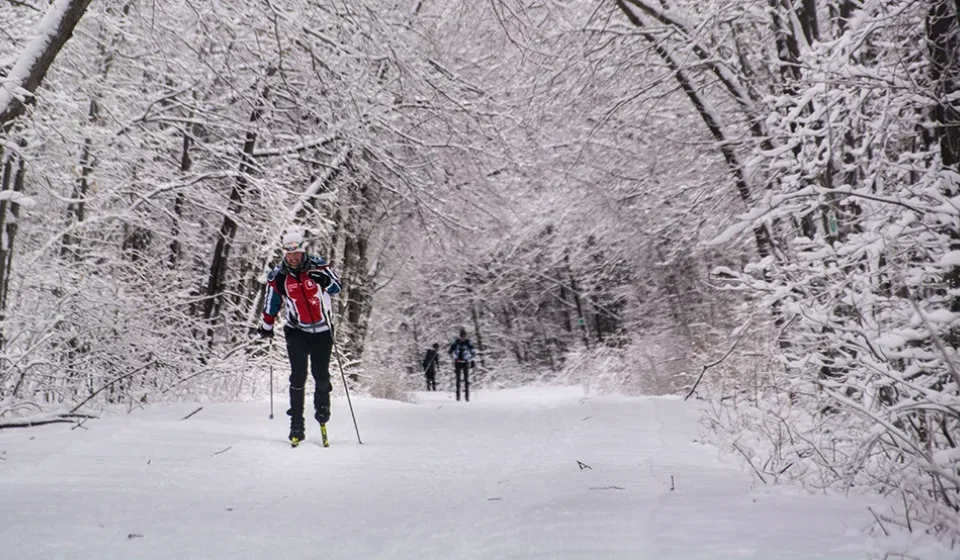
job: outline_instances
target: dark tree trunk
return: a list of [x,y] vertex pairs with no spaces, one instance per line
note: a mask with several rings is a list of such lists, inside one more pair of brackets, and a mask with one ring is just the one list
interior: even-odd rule
[[[0,323],[6,318],[10,280],[12,275],[12,266],[13,250],[18,229],[20,204],[13,201],[9,202],[10,212],[13,218],[7,222],[6,216],[8,201],[4,200],[0,205],[0,227],[5,226],[5,240],[0,246]],[[12,191],[16,193],[22,193],[24,189],[25,160],[17,156],[11,156],[4,167],[3,176],[3,186],[0,192],[7,191],[12,183]],[[13,173],[12,181],[8,181],[7,167],[13,168],[13,159],[16,159],[16,169]],[[0,332],[0,351],[5,347],[5,341]],[[25,144],[21,143],[21,147]]]
[[362,355],[363,343],[366,333],[367,319],[369,315],[370,297],[369,282],[366,269],[368,265],[367,252],[367,240],[357,232],[349,232],[345,240],[344,253],[344,271],[347,290],[346,320],[349,326],[347,346],[355,357],[359,359]]
[[[937,102],[932,111],[935,138],[938,142],[942,165],[956,174],[960,160],[960,112],[953,98],[960,87],[960,69],[956,58],[960,53],[960,38],[958,34],[958,19],[960,15],[960,0],[953,2],[946,0],[930,0],[927,18],[927,43],[931,85]],[[960,290],[960,267],[952,266],[944,277],[948,288],[955,293]],[[960,226],[955,219],[949,231],[951,252],[960,250]],[[945,343],[953,348],[960,347],[960,328],[955,327],[947,333]],[[960,296],[953,296],[949,308],[954,312],[960,312]],[[948,186],[944,194],[950,197],[956,196],[955,188]]]
[[475,301],[471,303],[471,316],[474,327],[474,330],[476,342],[476,349],[479,356],[481,369],[485,368],[484,348],[482,332],[481,330],[478,313],[476,307],[476,303]]
[[812,43],[820,39],[819,26],[816,11],[816,0],[803,0],[797,10],[797,14],[804,34],[808,43]]
[[[234,218],[240,211],[244,199],[250,187],[249,178],[254,171],[253,155],[257,137],[255,125],[263,116],[263,106],[268,94],[268,88],[265,89],[252,112],[249,120],[251,127],[247,133],[242,150],[238,176],[231,191],[229,202],[218,235],[211,262],[204,297],[203,317],[210,322],[219,312],[222,296],[222,287],[226,274],[230,252],[237,230],[237,224]],[[270,68],[267,73],[268,78],[276,72],[276,68]]]
[[577,313],[577,323],[580,328],[582,337],[585,347],[590,348],[589,334],[577,283],[570,264],[568,255],[564,255],[564,260],[570,283],[570,289],[573,295],[575,306]]
[[[67,207],[67,220],[68,227],[73,224],[81,224],[85,219],[85,201],[89,188],[89,177],[92,171],[93,159],[91,152],[92,140],[88,135],[84,140],[78,163],[79,171],[79,176],[72,192],[71,201]],[[68,232],[63,237],[61,252],[61,257],[72,255],[74,259],[79,258],[80,244],[79,238]],[[90,100],[88,114],[88,122],[95,123],[98,117],[99,107],[95,98]]]
[[[700,88],[693,83],[674,58],[662,45],[657,37],[645,31],[641,31],[641,35],[647,40],[671,70],[684,92],[694,105],[717,144],[734,177],[736,188],[741,200],[748,209],[753,207],[752,193],[747,185],[743,168],[713,113],[707,107],[706,102],[700,94]],[[767,227],[755,227],[753,231],[758,253],[761,257],[769,256],[773,245],[773,238]],[[617,4],[629,20],[639,29],[645,29],[644,23],[624,4],[624,0],[618,0]]]
[[569,333],[573,331],[571,317],[568,306],[569,302],[567,298],[567,290],[565,285],[561,284],[559,298],[562,303],[562,308],[561,315],[563,320],[562,323],[563,328]]
[[514,326],[513,317],[509,309],[505,305],[502,312],[504,328],[503,335],[509,342],[510,348],[516,359],[518,364],[523,364],[525,360],[519,344]]
[[780,71],[784,92],[791,95],[797,94],[796,83],[801,77],[799,62],[800,57],[799,44],[793,32],[791,22],[784,17],[784,11],[788,13],[790,8],[788,0],[768,0],[770,10],[778,57],[780,64]]
[[954,168],[960,160],[960,112],[950,98],[958,89],[958,74],[956,60],[958,55],[957,16],[953,9],[954,3],[947,0],[930,0],[927,18],[928,54],[930,65],[930,79],[937,102],[933,109],[932,119],[935,127],[936,139],[939,143],[941,159],[944,166]]
[[838,0],[829,4],[829,11],[830,17],[834,22],[838,31],[838,36],[846,31],[848,27],[850,19],[856,7],[854,0]]
[[[175,197],[173,208],[173,214],[174,218],[171,231],[171,236],[170,253],[168,261],[171,268],[175,267],[181,257],[182,251],[181,245],[179,240],[181,231],[180,221],[182,216],[184,201],[184,193],[178,191]],[[190,149],[193,142],[193,138],[189,129],[193,127],[188,127],[183,130],[182,148],[180,162],[180,167],[181,175],[185,175],[189,173],[192,167],[192,159],[190,155]]]

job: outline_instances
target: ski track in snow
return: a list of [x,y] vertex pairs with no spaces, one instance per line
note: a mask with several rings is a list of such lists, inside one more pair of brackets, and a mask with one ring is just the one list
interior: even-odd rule
[[180,420],[198,404],[159,405],[85,423],[86,429],[71,430],[69,423],[0,432],[0,535],[0,557],[5,559],[302,558],[569,559],[573,558],[662,559],[864,559],[863,529],[872,521],[863,501],[755,486],[751,476],[711,446],[698,443],[697,408],[676,398],[586,397],[579,388],[528,388],[495,392],[477,392],[472,403],[455,402],[449,393],[418,393],[418,404],[360,398],[354,402],[364,446],[357,445],[346,401],[335,399],[329,449],[320,447],[319,426],[308,422],[306,442],[294,450],[285,441],[287,421],[282,403],[270,421],[267,403],[209,404],[188,420]]

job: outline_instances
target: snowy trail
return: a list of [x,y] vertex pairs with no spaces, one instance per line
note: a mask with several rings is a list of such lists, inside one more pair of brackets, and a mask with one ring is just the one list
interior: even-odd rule
[[697,443],[697,410],[688,403],[668,398],[585,397],[578,389],[525,389],[477,394],[473,403],[457,403],[446,393],[421,394],[417,404],[367,399],[354,400],[365,446],[357,446],[346,402],[335,401],[329,449],[320,448],[318,426],[308,423],[307,442],[299,449],[289,449],[282,405],[275,420],[268,420],[266,403],[208,404],[190,420],[181,420],[196,404],[158,406],[87,423],[88,430],[71,430],[69,424],[0,432],[0,557],[12,559],[55,558],[324,558],[484,558],[762,559],[863,559],[863,537],[858,531],[871,521],[861,502],[752,488],[750,476],[730,461],[721,461],[715,448]]

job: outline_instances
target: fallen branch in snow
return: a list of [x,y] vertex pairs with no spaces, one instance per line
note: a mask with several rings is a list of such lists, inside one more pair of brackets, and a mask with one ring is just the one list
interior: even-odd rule
[[592,470],[592,467],[578,460],[577,459],[577,463],[580,469],[581,470],[588,469]]
[[212,456],[215,456],[224,453],[232,448],[232,446],[228,446],[228,447],[220,451],[214,453]]
[[199,412],[204,408],[201,406],[186,416],[182,418],[182,420],[186,420],[188,419]]
[[26,419],[14,421],[0,421],[0,429],[9,428],[25,428],[55,423],[74,423],[78,419],[87,419],[96,418],[96,416],[81,414],[69,413],[65,413],[49,417],[45,417],[30,419]]

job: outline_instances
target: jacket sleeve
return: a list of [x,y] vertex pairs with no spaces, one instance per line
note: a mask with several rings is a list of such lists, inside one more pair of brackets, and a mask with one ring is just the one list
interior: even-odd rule
[[339,277],[323,258],[318,256],[311,256],[312,268],[321,272],[330,278],[331,280],[330,284],[326,287],[326,292],[331,295],[340,293],[341,289],[341,285]]
[[274,326],[275,321],[283,302],[283,298],[278,288],[278,283],[283,280],[283,275],[279,274],[279,267],[268,273],[266,288],[265,289],[262,325],[263,330],[272,330]]

